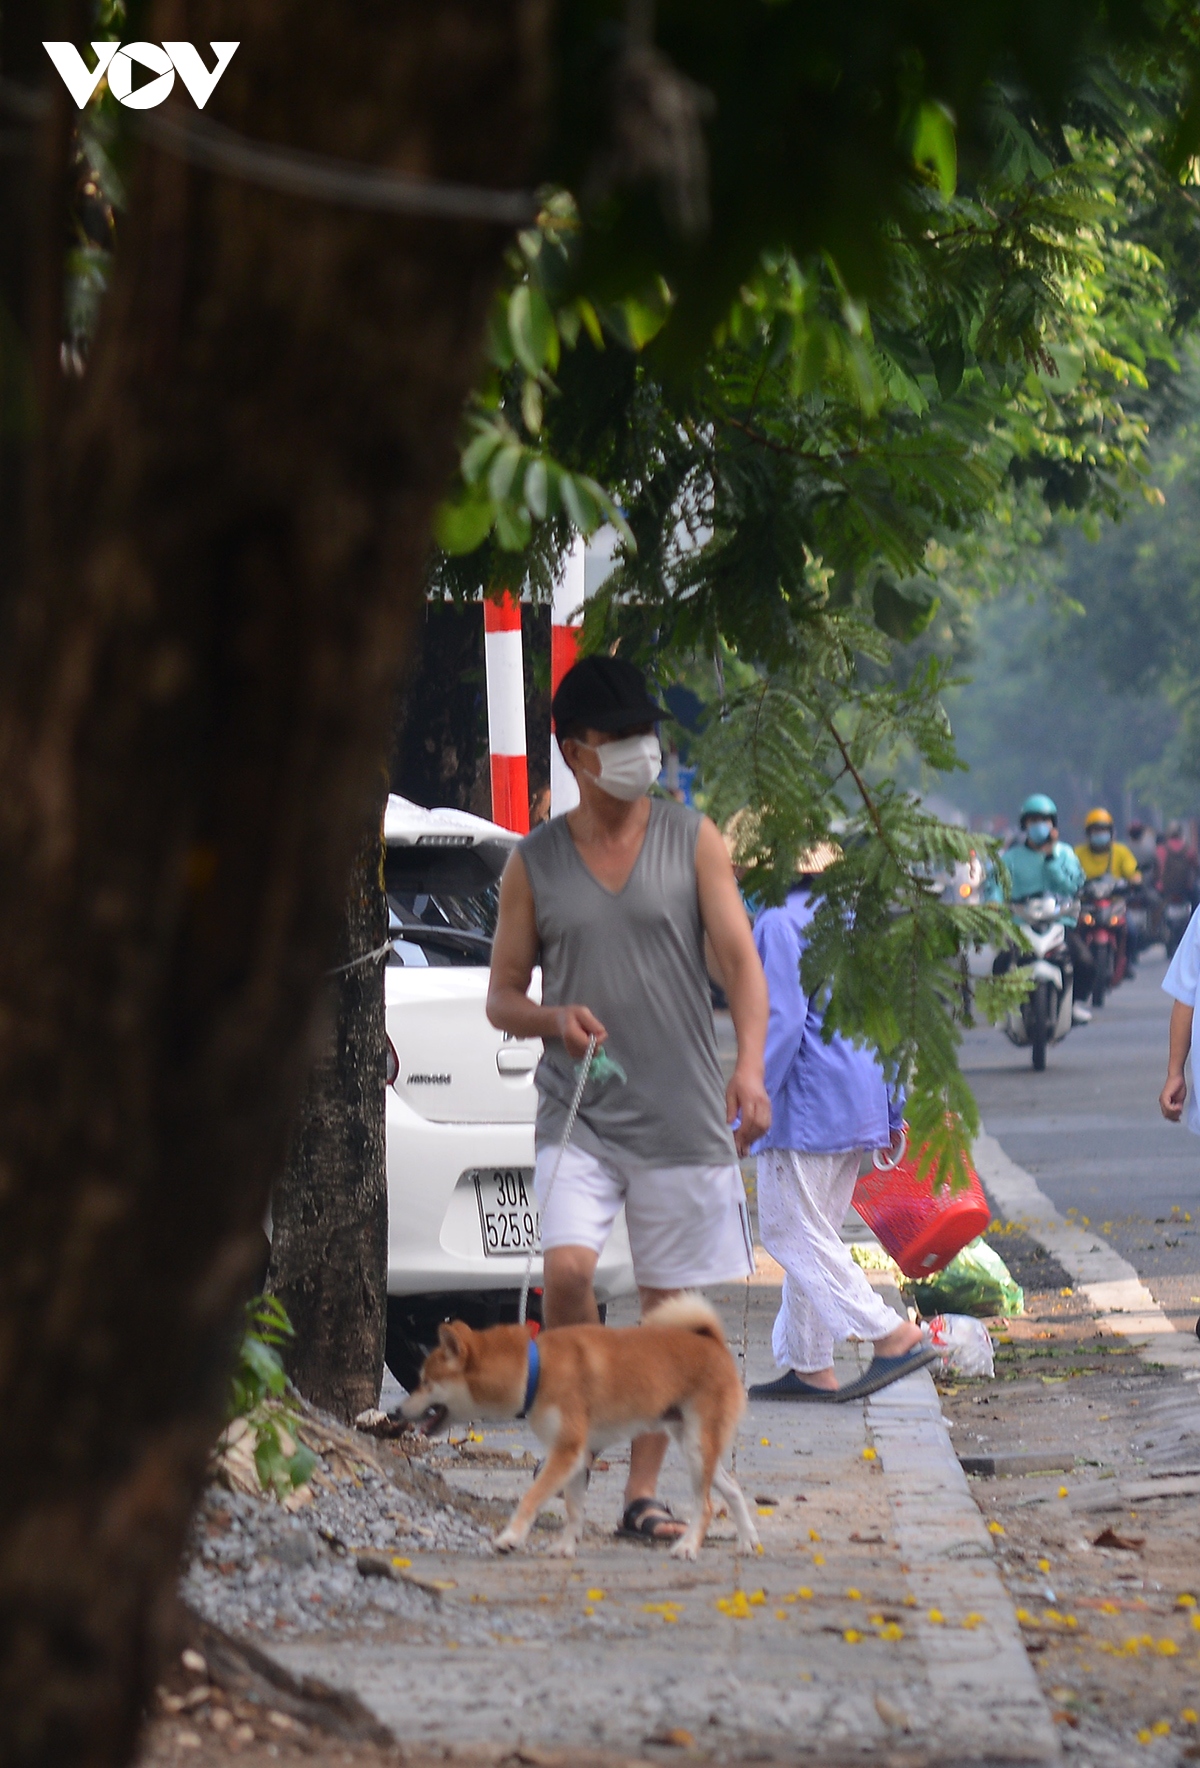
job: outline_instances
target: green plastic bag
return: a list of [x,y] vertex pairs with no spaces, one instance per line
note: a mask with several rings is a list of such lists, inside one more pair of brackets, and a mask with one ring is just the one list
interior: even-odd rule
[[970,1243],[941,1271],[926,1281],[912,1281],[906,1285],[905,1292],[925,1319],[940,1314],[965,1314],[983,1318],[1001,1315],[1012,1317],[1024,1312],[1023,1290],[1013,1279],[1003,1259],[981,1238]]

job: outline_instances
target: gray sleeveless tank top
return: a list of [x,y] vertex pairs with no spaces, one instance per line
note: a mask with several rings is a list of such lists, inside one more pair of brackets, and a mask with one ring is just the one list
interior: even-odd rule
[[[724,1081],[719,1061],[704,954],[695,865],[701,814],[672,800],[654,798],[640,854],[622,891],[614,894],[597,881],[580,858],[564,816],[555,817],[524,839],[519,848],[533,891],[543,974],[542,1002],[549,1005],[585,1004],[597,1014],[609,1034],[595,1078],[589,1078],[573,1137],[575,1143],[600,1157],[610,1153],[650,1166],[725,1165],[737,1159],[724,1108]],[[536,1137],[538,1148],[560,1141],[577,1081],[576,1066],[560,1039],[548,1039],[536,1076],[539,1098]]]

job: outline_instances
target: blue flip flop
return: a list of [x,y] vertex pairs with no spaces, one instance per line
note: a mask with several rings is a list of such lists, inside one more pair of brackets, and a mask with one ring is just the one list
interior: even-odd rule
[[922,1345],[900,1356],[894,1357],[875,1356],[866,1371],[853,1382],[842,1388],[833,1397],[840,1401],[856,1400],[870,1395],[918,1370],[940,1361],[940,1354],[930,1346]]
[[750,1386],[747,1396],[752,1400],[775,1400],[829,1402],[836,1401],[840,1396],[837,1390],[825,1389],[803,1381],[792,1369],[772,1382]]

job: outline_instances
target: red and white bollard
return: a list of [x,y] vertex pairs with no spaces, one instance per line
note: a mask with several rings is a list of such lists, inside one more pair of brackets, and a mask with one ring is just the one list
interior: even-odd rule
[[[585,540],[577,536],[566,562],[563,577],[554,587],[552,603],[551,654],[551,694],[555,692],[563,677],[576,660],[585,589]],[[579,803],[579,792],[573,775],[563,759],[552,726],[550,756],[551,816],[562,814],[574,808]]]
[[493,822],[522,835],[529,832],[529,802],[520,603],[506,590],[498,600],[484,599],[485,656]]

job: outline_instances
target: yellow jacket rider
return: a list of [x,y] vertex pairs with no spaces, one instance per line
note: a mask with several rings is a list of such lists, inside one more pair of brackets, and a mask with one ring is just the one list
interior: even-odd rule
[[1111,814],[1098,806],[1090,811],[1085,820],[1085,841],[1076,846],[1075,851],[1087,879],[1094,879],[1110,872],[1117,880],[1140,885],[1142,878],[1135,856],[1129,847],[1113,838],[1114,823]]

